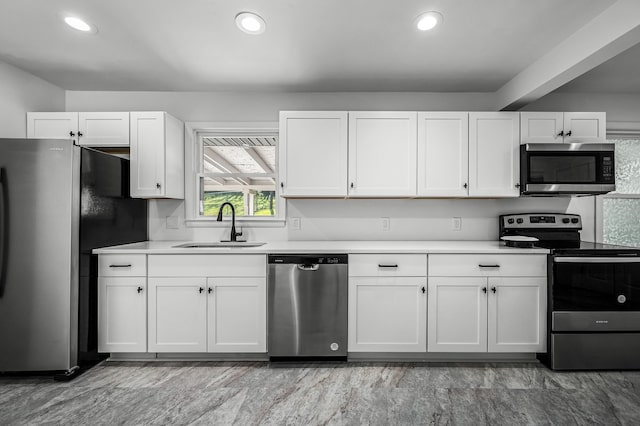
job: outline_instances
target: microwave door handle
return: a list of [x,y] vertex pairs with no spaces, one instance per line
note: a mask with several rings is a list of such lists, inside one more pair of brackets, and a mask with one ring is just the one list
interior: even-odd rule
[[605,263],[640,263],[640,257],[554,257],[553,262],[556,263],[596,263],[600,264]]

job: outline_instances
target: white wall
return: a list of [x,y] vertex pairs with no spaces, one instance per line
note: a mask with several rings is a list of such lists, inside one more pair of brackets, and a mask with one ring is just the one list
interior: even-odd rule
[[[592,239],[594,234],[594,197],[576,198],[554,198],[414,200],[288,200],[287,205],[287,218],[296,217],[301,219],[301,230],[291,230],[286,226],[244,228],[245,236],[253,240],[370,240],[495,240],[498,232],[498,214],[528,212],[566,212],[582,214],[584,226],[583,239]],[[71,111],[164,110],[185,121],[277,121],[279,110],[490,110],[492,103],[492,94],[464,93],[236,93],[134,92],[95,92],[67,91],[66,96],[66,110]],[[152,240],[218,240],[228,236],[229,227],[185,227],[184,222],[184,202],[170,200],[151,200],[149,204],[149,235]],[[546,99],[541,105],[548,110],[585,110],[584,97],[573,100],[557,99],[558,107]],[[179,216],[181,225],[179,229],[166,229],[166,217]],[[458,231],[451,230],[452,217],[462,217],[462,229]],[[391,218],[391,230],[382,232],[381,217]],[[593,110],[610,112],[596,103]],[[611,101],[607,106],[615,109],[616,101]]]
[[26,111],[65,111],[65,94],[64,90],[45,81],[8,64],[0,61],[0,137],[13,138],[26,138]]
[[555,92],[544,97],[535,102],[528,105],[521,110],[526,111],[605,111],[607,114],[607,122],[640,122],[640,94],[618,94],[596,93],[571,93]]

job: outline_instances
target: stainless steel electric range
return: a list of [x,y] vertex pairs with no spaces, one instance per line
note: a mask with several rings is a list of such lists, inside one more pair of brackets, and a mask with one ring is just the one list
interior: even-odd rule
[[499,237],[517,237],[521,240],[530,240],[518,243],[551,249],[548,262],[548,354],[541,354],[540,358],[553,370],[569,370],[640,369],[640,249],[635,248],[580,241],[580,232],[583,224],[579,215],[551,213],[513,214],[499,216]]

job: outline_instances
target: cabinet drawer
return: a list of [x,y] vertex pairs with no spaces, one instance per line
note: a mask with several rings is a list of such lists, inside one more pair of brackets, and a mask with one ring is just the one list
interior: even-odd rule
[[444,255],[435,254],[429,256],[429,276],[542,276],[546,276],[546,255],[514,254],[505,255],[503,254],[456,254],[452,255],[448,254]]
[[206,277],[210,276],[223,277],[231,277],[235,276],[246,277],[266,277],[266,255],[188,255],[184,255],[149,255],[149,277]]
[[349,276],[425,276],[427,272],[427,254],[357,254],[355,255],[349,255]]
[[98,276],[146,276],[147,271],[146,264],[146,254],[104,254],[99,256]]

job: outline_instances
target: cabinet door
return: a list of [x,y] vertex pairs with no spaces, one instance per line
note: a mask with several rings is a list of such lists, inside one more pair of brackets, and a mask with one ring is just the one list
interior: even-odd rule
[[546,352],[546,277],[531,277],[523,278],[513,277],[505,278],[489,277],[488,282],[490,290],[488,300],[488,352]]
[[207,347],[206,342],[207,335],[206,326],[207,295],[205,278],[148,278],[149,298],[148,303],[149,315],[148,322],[149,328],[148,332],[149,336],[148,348],[150,352],[205,352]]
[[349,277],[348,348],[349,352],[425,352],[426,346],[426,278],[418,277]]
[[165,186],[164,172],[165,162],[165,114],[161,112],[130,112],[130,138],[131,196],[145,198],[161,197],[165,194],[164,190]]
[[480,277],[429,277],[428,325],[428,352],[487,352],[487,279]]
[[78,122],[78,112],[27,112],[27,138],[44,138],[67,139],[77,140]]
[[566,112],[564,115],[564,132],[565,134],[564,143],[606,143],[606,113],[602,112]]
[[146,277],[98,277],[98,352],[126,352],[130,353],[137,352],[146,352],[147,344],[147,306]]
[[318,112],[314,111],[298,112],[288,112],[280,112],[279,171],[282,196],[294,196],[345,197],[347,193],[347,112]]
[[530,143],[563,143],[563,129],[564,129],[563,112],[520,112],[520,118],[521,144]]
[[457,197],[466,196],[468,192],[468,113],[448,112],[424,112],[418,114],[418,186],[417,191],[419,196],[432,196],[437,197],[452,196]]
[[349,195],[353,197],[382,197],[411,196],[416,194],[416,177],[417,129],[416,125],[417,113],[413,112],[349,112]]
[[130,127],[129,118],[129,112],[80,112],[78,115],[78,130],[81,135],[79,138],[79,145],[86,146],[109,147],[128,147]]
[[479,112],[469,114],[469,195],[477,197],[519,197],[519,186],[519,116],[517,112]]
[[208,278],[208,306],[207,310],[208,338],[207,351],[212,352],[266,352],[266,278]]

